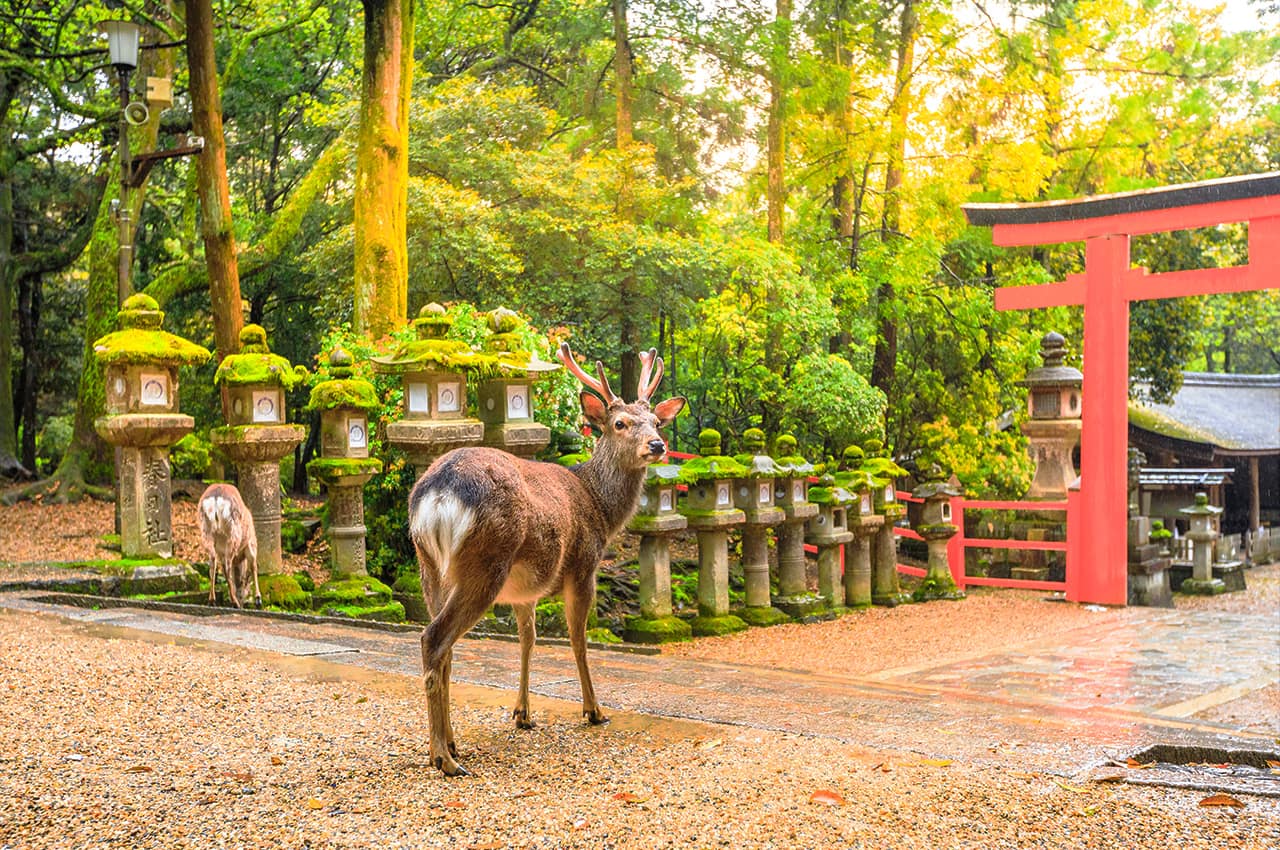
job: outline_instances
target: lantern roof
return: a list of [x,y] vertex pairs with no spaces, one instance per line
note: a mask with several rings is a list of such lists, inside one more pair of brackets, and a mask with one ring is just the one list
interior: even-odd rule
[[1203,492],[1199,492],[1195,494],[1195,501],[1193,505],[1189,507],[1179,509],[1179,513],[1190,516],[1217,516],[1223,512],[1223,508],[1215,506],[1209,504],[1207,494]]
[[1061,335],[1052,331],[1045,334],[1042,339],[1040,353],[1043,365],[1030,370],[1020,385],[1032,388],[1081,388],[1083,376],[1080,370],[1063,364],[1066,353],[1065,338]]
[[329,410],[343,408],[353,408],[371,412],[377,410],[381,405],[374,387],[369,381],[353,376],[353,357],[345,350],[339,347],[334,349],[329,358],[329,363],[331,378],[317,383],[312,389],[307,406],[307,410]]
[[289,390],[301,383],[309,376],[308,370],[302,365],[293,366],[287,358],[271,353],[267,343],[265,331],[259,324],[245,325],[240,334],[241,352],[226,356],[215,373],[214,382],[218,385],[238,386],[257,385],[274,385]]
[[120,363],[178,365],[197,365],[206,362],[211,355],[207,349],[161,329],[164,315],[155,299],[139,292],[129,297],[122,305],[118,314],[119,330],[104,335],[93,343],[94,355],[105,364]]

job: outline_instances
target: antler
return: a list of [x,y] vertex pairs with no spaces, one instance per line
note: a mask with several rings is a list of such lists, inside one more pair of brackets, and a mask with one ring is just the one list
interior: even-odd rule
[[652,348],[646,352],[642,352],[638,355],[642,363],[642,367],[638,383],[638,401],[648,402],[662,379],[664,368],[663,360],[657,353],[656,348]]
[[557,353],[558,357],[567,370],[577,377],[582,384],[600,395],[607,405],[618,400],[609,387],[603,364],[597,360],[596,365],[598,378],[593,378],[586,374],[576,361],[567,342],[562,342],[560,348]]

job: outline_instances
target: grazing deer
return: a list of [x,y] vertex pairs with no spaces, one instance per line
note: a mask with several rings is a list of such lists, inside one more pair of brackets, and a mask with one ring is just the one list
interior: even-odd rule
[[446,775],[463,775],[449,718],[449,687],[453,646],[495,602],[511,605],[516,615],[521,649],[520,686],[513,714],[518,729],[534,728],[529,711],[529,662],[535,639],[535,605],[541,598],[563,591],[568,630],[582,691],[584,716],[592,724],[606,723],[593,691],[586,660],[586,620],[595,597],[595,573],[604,547],[635,512],[648,464],[663,460],[667,447],[657,430],[671,423],[686,403],[682,397],[671,398],[650,409],[649,399],[661,380],[664,365],[654,349],[643,353],[637,400],[629,405],[612,394],[602,365],[597,361],[598,380],[590,377],[578,366],[567,344],[561,344],[559,359],[590,391],[579,394],[584,416],[602,432],[591,459],[573,468],[521,459],[495,448],[458,448],[437,459],[414,485],[409,498],[410,531],[420,566],[422,589],[432,617],[421,639],[430,728],[430,751],[433,764]]
[[213,484],[206,489],[199,500],[199,520],[203,542],[210,558],[209,575],[209,605],[216,603],[215,581],[220,569],[225,575],[231,600],[237,608],[243,607],[242,600],[247,600],[251,592],[256,605],[261,608],[261,596],[258,584],[257,557],[257,542],[252,516],[236,487],[228,484]]

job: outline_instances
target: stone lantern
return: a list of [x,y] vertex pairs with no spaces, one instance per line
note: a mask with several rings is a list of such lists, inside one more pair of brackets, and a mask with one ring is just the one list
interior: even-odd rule
[[923,500],[921,523],[916,530],[926,542],[928,549],[928,563],[925,577],[913,594],[913,600],[918,602],[940,599],[961,599],[966,595],[956,584],[949,565],[947,542],[959,531],[952,521],[951,499],[962,494],[962,490],[948,479],[942,469],[935,462],[924,475],[924,481],[911,491],[914,496]]
[[871,490],[877,484],[872,476],[860,467],[865,457],[862,449],[856,446],[848,446],[844,454],[844,463],[849,469],[837,478],[841,485],[855,497],[847,512],[847,524],[854,539],[845,545],[844,594],[844,605],[854,608],[864,608],[872,605],[872,570],[871,547],[872,540],[884,524],[884,517],[875,514]]
[[118,448],[117,492],[122,554],[125,558],[173,557],[169,448],[195,427],[193,418],[178,411],[179,366],[205,363],[211,355],[207,349],[161,330],[164,314],[152,297],[137,293],[126,300],[118,313],[119,329],[94,341],[94,355],[104,365],[106,415],[96,420],[95,429],[106,442]]
[[483,444],[504,450],[521,457],[532,458],[550,443],[550,428],[534,420],[533,382],[544,374],[561,369],[561,365],[542,361],[530,352],[522,350],[518,333],[523,321],[514,311],[500,307],[489,313],[487,318],[490,334],[485,343],[485,353],[497,357],[496,374],[483,380],[478,387],[478,415],[484,424]]
[[732,458],[720,454],[721,437],[717,431],[706,429],[699,434],[699,456],[680,467],[683,478],[689,482],[687,497],[680,511],[686,517],[689,527],[696,530],[699,550],[699,575],[698,588],[699,616],[692,622],[693,634],[698,635],[723,634],[744,629],[748,626],[743,620],[729,613],[728,586],[728,529],[745,521],[745,514],[734,506],[733,493],[735,479],[747,476],[749,470]]
[[386,426],[387,443],[404,452],[410,462],[421,472],[437,457],[455,448],[481,443],[485,425],[479,420],[467,416],[467,373],[483,368],[486,358],[471,349],[465,342],[444,338],[454,321],[439,303],[430,303],[422,308],[413,324],[418,338],[400,345],[391,355],[373,358],[378,371],[401,375],[404,401],[402,418]]
[[1026,496],[1030,500],[1065,500],[1069,484],[1077,477],[1072,461],[1072,452],[1079,442],[1082,425],[1082,373],[1077,369],[1062,364],[1066,353],[1064,337],[1051,331],[1043,336],[1040,353],[1044,364],[1030,371],[1022,384],[1029,389],[1028,409],[1030,418],[1021,426],[1028,439],[1028,450],[1035,465],[1034,477]]
[[225,356],[215,375],[215,383],[223,390],[225,426],[210,430],[211,441],[236,467],[239,490],[254,519],[258,548],[258,566],[263,597],[269,604],[300,605],[302,590],[290,576],[275,576],[282,572],[281,536],[280,461],[305,438],[305,429],[300,425],[287,423],[284,394],[306,379],[308,371],[269,351],[264,328],[250,323],[240,333],[240,353]]
[[1190,528],[1186,535],[1193,543],[1192,577],[1182,581],[1180,592],[1204,595],[1213,595],[1225,592],[1227,588],[1223,581],[1213,575],[1213,543],[1219,536],[1216,526],[1218,517],[1222,512],[1222,508],[1210,505],[1206,493],[1200,492],[1195,494],[1194,506],[1180,509],[1179,513],[1189,518]]
[[624,633],[627,640],[636,643],[662,643],[687,639],[692,634],[690,626],[673,615],[671,584],[669,539],[671,535],[687,527],[687,520],[677,509],[677,485],[680,481],[681,467],[665,464],[651,464],[646,471],[645,485],[639,501],[637,510],[626,529],[641,536],[638,557],[639,600],[640,616],[627,618]]
[[735,456],[735,460],[748,470],[748,474],[734,481],[734,503],[745,515],[742,537],[742,566],[744,575],[746,606],[739,616],[751,625],[771,625],[789,620],[788,615],[771,606],[768,544],[770,527],[780,524],[785,518],[783,510],[775,505],[775,481],[787,472],[765,453],[765,436],[763,430],[752,428],[743,434],[743,453]]
[[331,576],[313,595],[314,607],[324,613],[368,619],[401,621],[405,618],[403,604],[392,600],[392,590],[367,574],[363,496],[363,486],[383,468],[380,460],[369,457],[370,418],[381,406],[372,383],[353,376],[352,355],[338,347],[329,356],[330,379],[316,383],[311,392],[307,409],[319,411],[321,420],[320,457],[307,464],[308,473],[325,486],[328,506],[327,536],[331,553]]
[[856,501],[854,495],[837,484],[834,470],[820,477],[818,486],[811,487],[809,497],[819,508],[817,515],[809,519],[806,526],[805,541],[817,548],[818,584],[818,593],[826,605],[834,609],[842,609],[845,596],[840,561],[841,547],[854,538],[848,527],[848,510]]
[[777,462],[786,474],[774,479],[775,491],[775,503],[784,511],[784,518],[778,533],[778,573],[779,593],[772,603],[792,617],[802,617],[822,611],[825,607],[821,598],[809,593],[807,585],[807,569],[804,548],[804,531],[806,523],[818,513],[819,507],[809,499],[809,478],[814,471],[814,466],[798,454],[796,440],[791,434],[779,435],[775,443]]
[[873,511],[883,517],[883,524],[876,533],[873,546],[872,601],[874,605],[893,606],[910,601],[910,597],[901,591],[897,569],[897,541],[893,531],[895,525],[906,513],[906,507],[896,500],[895,479],[907,473],[891,459],[888,451],[880,440],[869,440],[864,445],[865,459],[862,469],[871,476]]

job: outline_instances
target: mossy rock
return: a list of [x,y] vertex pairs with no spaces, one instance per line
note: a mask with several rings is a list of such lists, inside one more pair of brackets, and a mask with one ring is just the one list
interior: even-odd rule
[[393,600],[385,603],[374,605],[326,605],[317,611],[322,615],[380,622],[404,622],[406,618],[405,607],[399,602]]
[[422,596],[422,590],[420,574],[415,570],[411,572],[403,572],[398,575],[392,586],[393,591],[405,594],[415,594],[420,597]]
[[1221,579],[1214,578],[1203,580],[1189,578],[1184,580],[1179,588],[1179,593],[1195,595],[1217,595],[1227,592],[1227,587]]
[[311,576],[305,571],[300,570],[292,574],[302,590],[309,592],[314,591],[316,586]]
[[303,589],[294,575],[282,574],[259,575],[259,587],[264,607],[274,607],[290,611],[303,611],[311,608],[311,594]]
[[285,520],[281,526],[281,545],[284,551],[295,554],[300,553],[305,550],[310,535],[303,523],[296,520]]
[[776,596],[773,600],[773,606],[781,610],[796,620],[811,617],[821,617],[829,613],[830,607],[826,598],[816,593],[791,596]]
[[392,601],[392,590],[376,578],[365,575],[346,575],[338,574],[317,588],[313,595],[313,604],[318,611],[333,606],[349,606],[364,607],[385,605]]
[[420,593],[397,592],[393,593],[393,599],[403,606],[405,613],[405,618],[410,621],[424,624],[430,621],[430,614],[424,599]]
[[327,410],[339,408],[352,408],[367,411],[377,411],[382,405],[371,382],[356,378],[342,378],[324,381],[317,384],[311,391],[307,406],[307,410]]
[[134,567],[120,583],[119,588],[120,594],[125,596],[154,595],[192,591],[200,588],[199,576],[192,567],[184,563],[151,564]]
[[288,391],[305,380],[310,375],[304,366],[294,366],[284,357],[271,353],[267,345],[265,331],[260,325],[250,324],[243,328],[240,335],[241,348],[239,353],[226,356],[213,376],[215,385],[241,386],[252,385],[277,385]]
[[609,628],[599,627],[587,631],[585,636],[587,641],[591,643],[606,644],[618,644],[624,641],[616,635]]
[[635,616],[625,619],[624,636],[627,641],[640,644],[658,644],[690,640],[692,636],[692,629],[688,623],[676,617],[666,617],[651,619]]
[[745,630],[749,627],[747,623],[733,614],[719,616],[698,616],[691,620],[689,624],[694,635],[700,637],[725,635]]
[[954,581],[925,578],[912,593],[911,597],[913,602],[922,602],[938,600],[957,600],[964,599],[966,594],[955,585]]
[[769,606],[749,606],[739,609],[735,609],[733,614],[749,625],[759,627],[771,626],[791,622],[792,618],[780,609]]

